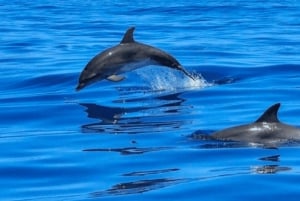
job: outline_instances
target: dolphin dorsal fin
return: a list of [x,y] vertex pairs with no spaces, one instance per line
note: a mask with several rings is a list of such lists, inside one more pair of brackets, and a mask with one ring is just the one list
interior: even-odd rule
[[280,103],[277,103],[275,104],[270,107],[255,121],[256,123],[261,122],[269,122],[267,123],[275,122],[279,122],[277,115],[280,105]]
[[130,27],[126,32],[123,37],[122,41],[120,42],[121,44],[124,43],[131,43],[135,42],[133,37],[133,33],[135,29],[135,27]]

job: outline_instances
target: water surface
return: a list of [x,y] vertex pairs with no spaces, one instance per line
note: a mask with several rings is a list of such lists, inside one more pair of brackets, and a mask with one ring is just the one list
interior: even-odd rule
[[[299,127],[300,97],[299,85],[300,53],[300,2],[296,0],[262,2],[258,1],[163,1],[86,1],[82,2],[73,0],[68,2],[48,1],[22,2],[14,1],[0,3],[0,13],[2,17],[0,60],[2,76],[0,82],[0,146],[0,168],[1,200],[142,200],[241,200],[299,200],[300,194],[299,181],[300,177],[299,146],[293,143],[274,149],[266,149],[248,146],[230,146],[220,143],[192,138],[194,132],[210,133],[224,128],[254,121],[271,104],[282,102],[279,117],[282,121]],[[135,37],[138,41],[158,47],[172,54],[191,72],[204,77],[194,82],[184,76],[179,72],[164,68],[151,66],[126,74],[127,80],[117,83],[103,81],[90,86],[79,92],[75,92],[79,74],[89,60],[100,51],[119,43],[125,31],[130,26],[136,26]]]

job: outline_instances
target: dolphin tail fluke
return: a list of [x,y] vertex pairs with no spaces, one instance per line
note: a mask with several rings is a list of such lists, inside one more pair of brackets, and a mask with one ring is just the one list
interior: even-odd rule
[[181,66],[179,66],[179,70],[183,71],[182,72],[193,80],[195,81],[196,80],[194,76],[189,72]]

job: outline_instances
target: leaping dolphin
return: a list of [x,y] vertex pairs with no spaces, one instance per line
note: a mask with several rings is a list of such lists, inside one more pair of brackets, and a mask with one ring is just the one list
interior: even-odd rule
[[234,141],[248,143],[252,143],[265,146],[263,147],[276,147],[281,144],[285,143],[290,142],[300,141],[300,129],[290,125],[285,124],[280,122],[277,114],[281,103],[277,103],[268,108],[254,123],[247,124],[229,128],[210,134],[213,139],[229,141]]
[[144,44],[135,41],[133,37],[134,27],[132,27],[127,30],[119,44],[111,48],[105,50],[97,55],[91,60],[88,63],[85,67],[80,76],[78,85],[75,89],[78,91],[88,85],[101,80],[106,79],[112,81],[120,81],[124,79],[120,74],[142,67],[149,65],[159,65],[168,67],[182,71],[186,75],[191,78],[194,79],[192,75],[186,71],[183,67],[174,57],[167,53],[157,48]]

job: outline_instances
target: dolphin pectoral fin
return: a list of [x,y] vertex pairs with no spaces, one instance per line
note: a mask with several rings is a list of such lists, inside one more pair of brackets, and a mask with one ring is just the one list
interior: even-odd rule
[[112,75],[106,78],[106,79],[110,81],[117,82],[124,80],[126,78],[124,76],[116,75]]

